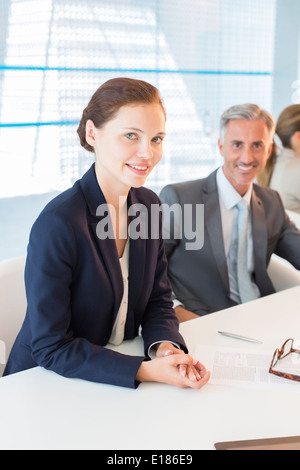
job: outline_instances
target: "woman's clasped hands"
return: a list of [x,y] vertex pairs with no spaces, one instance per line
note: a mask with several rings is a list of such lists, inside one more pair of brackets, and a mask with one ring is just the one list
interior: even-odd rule
[[138,371],[136,379],[141,382],[152,381],[170,384],[182,388],[191,387],[189,388],[199,389],[203,387],[208,381],[210,377],[210,373],[200,362],[176,347],[170,343],[160,343],[156,351],[156,358],[150,361],[146,361],[142,363]]

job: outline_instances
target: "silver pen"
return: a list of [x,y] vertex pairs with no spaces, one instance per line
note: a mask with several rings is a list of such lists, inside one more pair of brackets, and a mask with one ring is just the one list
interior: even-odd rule
[[244,336],[243,336],[233,333],[221,331],[218,331],[221,335],[230,337],[246,341],[261,344],[263,344],[263,342],[255,339]]

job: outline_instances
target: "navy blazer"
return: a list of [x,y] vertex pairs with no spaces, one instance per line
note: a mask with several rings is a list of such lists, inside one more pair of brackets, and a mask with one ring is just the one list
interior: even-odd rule
[[[161,215],[159,223],[159,237],[130,239],[128,310],[124,339],[131,339],[138,335],[141,326],[145,349],[145,356],[128,356],[103,347],[108,343],[123,294],[123,283],[115,240],[110,238],[101,241],[96,235],[97,225],[107,214],[96,216],[97,208],[106,201],[97,181],[94,164],[86,174],[69,189],[52,200],[40,214],[33,226],[30,235],[25,272],[25,279],[28,307],[24,322],[12,349],[4,374],[6,375],[37,366],[41,366],[64,376],[135,388],[138,384],[135,378],[141,362],[147,359],[147,349],[153,343],[166,340],[177,343],[187,353],[186,345],[178,330],[179,324],[172,307],[171,290],[167,276],[167,263],[161,233]],[[151,235],[151,204],[161,204],[156,194],[146,188],[132,189],[128,197],[128,208],[134,204],[142,204],[148,208],[148,231]],[[129,219],[136,223],[138,230],[139,212]]]

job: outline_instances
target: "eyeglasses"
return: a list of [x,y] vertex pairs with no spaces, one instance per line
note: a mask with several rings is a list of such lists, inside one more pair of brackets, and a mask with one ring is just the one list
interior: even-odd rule
[[275,370],[274,369],[274,368],[278,362],[280,360],[284,358],[293,353],[297,353],[300,354],[300,350],[296,349],[293,348],[294,339],[290,338],[282,345],[281,349],[276,349],[274,353],[272,361],[270,366],[269,373],[273,374],[280,377],[291,380],[300,382],[300,376],[292,374],[282,372]]

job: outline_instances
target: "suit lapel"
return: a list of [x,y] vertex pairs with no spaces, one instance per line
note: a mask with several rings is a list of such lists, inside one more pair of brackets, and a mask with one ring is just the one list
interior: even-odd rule
[[266,254],[267,244],[267,234],[265,220],[265,213],[263,205],[261,201],[256,194],[254,189],[253,189],[251,201],[252,217],[252,229],[254,246],[254,250],[255,260],[259,262],[262,261],[262,255]]
[[256,194],[254,185],[251,199],[252,219],[252,227],[253,247],[254,253],[255,275],[255,282],[259,287],[262,295],[267,295],[273,288],[272,284],[266,270],[267,245],[268,241],[266,218],[264,207],[262,202]]
[[123,294],[123,282],[121,269],[115,240],[110,238],[100,239],[97,234],[97,226],[99,222],[101,222],[102,217],[99,217],[98,223],[92,222],[91,227],[99,252],[101,258],[106,269],[107,274],[111,282],[112,287],[114,294],[115,299],[114,306],[114,318],[116,316],[120,306]]
[[[214,257],[222,279],[226,288],[229,292],[229,283],[228,270],[224,247],[222,231],[220,206],[219,205],[219,199],[216,182],[216,171],[207,178],[206,185],[203,189],[203,198],[204,204],[206,229],[210,240]],[[254,185],[251,199],[252,219],[252,229],[255,271],[255,282],[259,287],[262,295],[266,295],[272,291],[273,287],[270,279],[267,273],[266,268],[267,245],[268,241],[265,210],[261,200],[256,194]]]
[[[93,165],[81,180],[81,187],[85,197],[89,210],[91,220],[89,224],[98,249],[99,254],[106,269],[107,274],[110,280],[115,297],[114,318],[117,314],[123,295],[123,280],[115,240],[110,238],[100,240],[97,234],[97,226],[107,215],[96,216],[98,207],[102,204],[106,204],[105,198],[98,183]],[[130,237],[129,244],[129,296],[128,300],[129,306],[128,312],[134,308],[139,296],[144,276],[146,249],[147,240],[139,238],[135,240]],[[134,190],[135,189],[131,189],[128,198],[128,207],[139,203]],[[129,217],[129,223],[133,221],[140,214],[136,213]]]
[[106,204],[105,198],[98,183],[93,165],[87,173],[82,178],[80,182],[83,193],[90,213],[89,218],[89,225],[98,250],[99,255],[105,267],[106,271],[111,283],[114,294],[115,301],[114,306],[114,320],[116,316],[123,296],[123,283],[120,265],[115,239],[111,238],[100,238],[97,234],[97,225],[102,222],[104,218],[107,218],[107,213],[103,213],[102,215],[97,215],[97,209],[102,205]]
[[[134,307],[139,297],[140,292],[143,281],[144,275],[146,252],[146,246],[147,240],[140,238],[134,239],[131,237],[129,241],[130,242],[129,265],[129,295],[128,299],[129,307],[128,311],[130,312]],[[135,204],[139,204],[134,189],[131,189],[129,193],[128,200],[128,206],[131,207]],[[130,215],[129,220],[129,225],[139,216],[138,212],[137,214]]]
[[227,291],[229,291],[229,280],[227,263],[224,246],[219,199],[216,181],[216,172],[214,172],[206,179],[206,185],[203,189],[203,196],[205,216],[205,221],[207,233],[209,237],[213,255],[221,277]]

